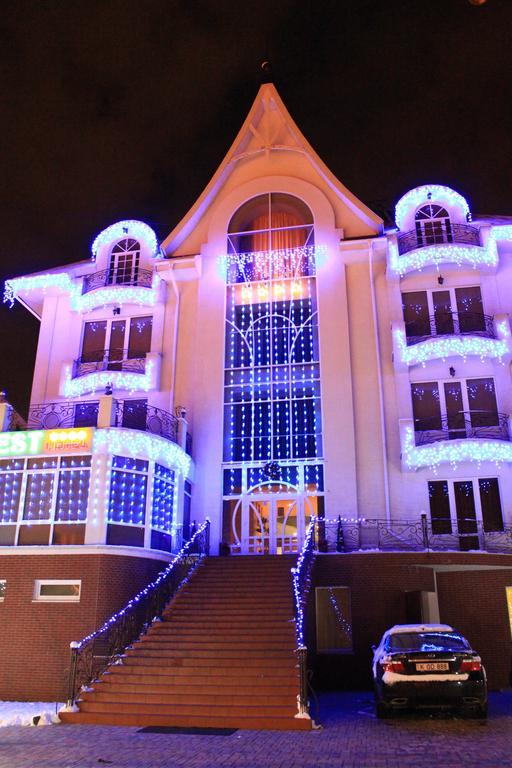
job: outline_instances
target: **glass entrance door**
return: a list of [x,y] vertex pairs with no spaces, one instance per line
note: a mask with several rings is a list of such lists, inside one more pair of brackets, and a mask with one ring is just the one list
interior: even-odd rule
[[301,496],[288,497],[270,496],[263,497],[247,497],[242,502],[241,538],[240,547],[241,554],[284,554],[299,552],[312,511],[309,499],[305,499]]

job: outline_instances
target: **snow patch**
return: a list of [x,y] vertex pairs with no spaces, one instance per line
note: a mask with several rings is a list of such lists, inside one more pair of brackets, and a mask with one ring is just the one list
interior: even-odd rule
[[56,709],[59,705],[51,702],[28,702],[0,701],[0,727],[16,725],[23,726],[41,726],[55,724],[60,722]]

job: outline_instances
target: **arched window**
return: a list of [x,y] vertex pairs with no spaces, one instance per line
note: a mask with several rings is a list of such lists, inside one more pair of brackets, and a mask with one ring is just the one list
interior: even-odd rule
[[126,238],[117,242],[112,248],[110,257],[107,284],[127,284],[132,285],[137,283],[139,269],[140,255],[140,245],[137,240],[130,238]]
[[228,230],[228,253],[246,253],[266,251],[286,250],[314,244],[313,221],[311,211],[302,201],[295,197],[284,193],[269,193],[253,198],[240,207],[231,219]]
[[453,237],[451,224],[449,214],[444,207],[434,203],[429,203],[419,208],[415,215],[415,225],[418,245],[429,245],[449,242],[453,242]]

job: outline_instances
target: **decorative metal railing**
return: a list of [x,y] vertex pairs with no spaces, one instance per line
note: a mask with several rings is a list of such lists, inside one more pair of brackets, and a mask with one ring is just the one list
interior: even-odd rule
[[134,274],[125,275],[109,270],[101,270],[84,277],[82,295],[96,289],[108,286],[136,286],[150,288],[152,287],[153,273],[149,270],[138,269]]
[[88,685],[101,674],[110,664],[121,663],[125,649],[147,631],[152,622],[160,618],[167,604],[189,579],[204,557],[209,554],[209,540],[210,524],[208,520],[200,526],[157,578],[137,594],[119,611],[111,617],[98,629],[77,642],[70,643],[71,655],[68,683],[67,706],[73,706],[80,688]]
[[63,402],[55,402],[31,405],[29,411],[26,428],[30,430],[33,429],[48,429],[78,427],[93,427],[97,426],[97,422],[99,407],[99,401],[82,401],[77,403]]
[[296,566],[292,570],[292,579],[294,596],[297,654],[299,665],[300,684],[298,706],[298,714],[304,716],[309,714],[308,688],[306,629],[305,625],[307,601],[311,583],[311,575],[315,554],[315,532],[317,519],[313,517],[308,527],[302,548],[299,554]]
[[74,361],[73,372],[73,378],[77,378],[92,373],[103,371],[120,371],[144,374],[146,365],[146,355],[135,354],[129,350],[123,349],[108,349],[91,352],[86,354]]
[[148,404],[139,400],[132,401],[128,400],[116,400],[115,405],[115,426],[146,431],[163,437],[174,442],[178,441],[178,420],[176,416],[164,410]]
[[333,552],[378,551],[383,552],[462,551],[477,550],[492,553],[512,554],[512,525],[494,525],[499,530],[488,530],[482,521],[474,519],[428,518],[425,513],[415,520],[389,520],[364,518],[356,519],[339,518],[335,520],[316,519],[317,552]]
[[398,235],[397,240],[399,256],[412,250],[438,244],[457,244],[480,245],[480,237],[478,228],[470,225],[452,223],[446,227],[440,227],[439,231],[428,234],[418,233],[415,229]]
[[448,440],[461,439],[473,439],[510,440],[509,423],[509,418],[507,414],[500,413],[493,411],[474,410],[472,411],[461,411],[448,415],[438,416],[430,418],[415,419],[415,442],[417,446]]
[[27,425],[25,419],[13,408],[11,411],[9,416],[8,431],[21,431],[27,429]]
[[494,339],[496,335],[493,317],[480,313],[443,311],[428,317],[421,317],[405,324],[407,345],[413,345],[432,337],[451,335],[466,335],[477,336]]

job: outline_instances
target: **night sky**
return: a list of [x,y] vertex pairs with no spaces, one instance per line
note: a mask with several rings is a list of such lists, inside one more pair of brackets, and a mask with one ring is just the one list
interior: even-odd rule
[[[473,213],[511,214],[512,97],[512,0],[490,0],[476,8],[467,0],[338,0],[334,2],[287,0],[3,0],[0,18],[0,71],[2,75],[2,253],[0,280],[89,257],[90,240],[103,228],[122,218],[140,218],[154,227],[161,239],[174,227],[206,185],[239,130],[260,84],[260,61],[271,60],[275,84],[297,124],[326,163],[348,188],[367,204],[390,208],[406,190],[425,182],[446,183],[468,197]],[[1,308],[1,386],[21,412],[26,412],[39,323],[18,305],[11,310]]]

